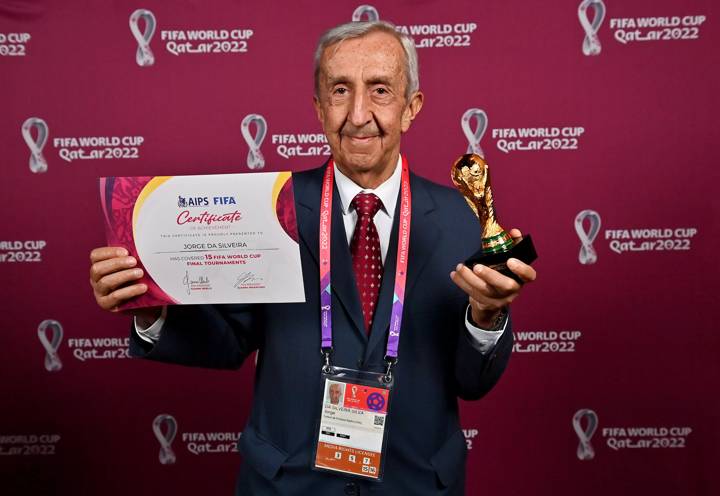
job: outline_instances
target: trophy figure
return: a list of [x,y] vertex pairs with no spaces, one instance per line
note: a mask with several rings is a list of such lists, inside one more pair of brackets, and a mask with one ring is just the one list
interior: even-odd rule
[[483,158],[476,154],[467,154],[460,157],[453,165],[451,171],[451,179],[478,218],[482,229],[480,249],[463,263],[471,269],[476,264],[481,264],[489,267],[521,283],[523,282],[520,278],[507,268],[506,262],[510,258],[516,258],[528,264],[536,259],[537,255],[530,236],[526,234],[517,244],[506,230],[502,228],[497,221],[493,203],[493,198],[488,166]]

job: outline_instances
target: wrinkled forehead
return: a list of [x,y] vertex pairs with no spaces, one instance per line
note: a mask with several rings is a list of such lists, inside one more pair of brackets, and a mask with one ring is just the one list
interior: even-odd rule
[[359,71],[366,77],[371,77],[377,74],[388,76],[402,77],[404,73],[405,54],[399,40],[390,34],[382,32],[372,32],[360,37],[343,40],[326,47],[322,54],[319,66],[321,73],[330,78],[349,76]]

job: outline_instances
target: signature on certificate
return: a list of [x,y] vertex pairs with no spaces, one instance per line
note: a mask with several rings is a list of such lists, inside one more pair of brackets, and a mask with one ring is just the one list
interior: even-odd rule
[[243,272],[237,276],[237,278],[234,284],[234,288],[240,288],[249,285],[256,284],[262,281],[263,279],[257,276],[252,272]]
[[211,287],[209,277],[205,276],[201,276],[197,279],[191,279],[187,270],[182,282],[186,289],[188,295],[190,295],[192,289],[208,289]]

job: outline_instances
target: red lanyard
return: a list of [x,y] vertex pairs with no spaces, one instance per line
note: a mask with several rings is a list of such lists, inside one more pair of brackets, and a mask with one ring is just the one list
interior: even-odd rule
[[[397,360],[404,302],[410,240],[411,214],[411,197],[408,162],[403,155],[400,197],[399,230],[393,300],[386,354],[389,366]],[[334,163],[331,158],[327,166],[323,181],[322,189],[320,215],[319,242],[320,274],[320,302],[322,339],[321,346],[326,358],[326,366],[329,367],[329,355],[332,348],[331,256],[330,251],[331,244],[332,204],[334,176]]]

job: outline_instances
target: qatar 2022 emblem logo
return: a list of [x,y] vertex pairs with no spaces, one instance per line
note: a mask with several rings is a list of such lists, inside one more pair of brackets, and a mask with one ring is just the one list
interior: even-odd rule
[[[267,133],[267,123],[264,117],[258,114],[249,114],[242,120],[241,127],[242,135],[249,147],[247,159],[247,166],[253,170],[265,168],[265,161],[261,149],[261,145]],[[255,126],[256,131],[254,136],[250,129],[251,124]]]
[[[129,22],[130,29],[138,45],[136,52],[136,63],[141,67],[145,67],[152,66],[155,61],[154,55],[150,47],[150,42],[155,32],[157,26],[157,22],[153,13],[146,9],[137,9],[130,15]],[[139,25],[141,20],[144,22],[144,29],[142,32]]]
[[352,21],[355,22],[365,21],[366,22],[374,22],[380,20],[380,17],[377,9],[370,5],[359,5],[354,11],[352,15]]
[[593,410],[587,409],[580,409],[574,414],[572,422],[574,430],[579,439],[579,443],[576,452],[578,460],[590,460],[594,458],[595,453],[590,441],[598,426],[598,416]]
[[[597,262],[597,254],[592,243],[596,238],[600,231],[601,219],[599,214],[593,210],[583,210],[577,214],[574,224],[576,232],[581,242],[581,246],[578,258],[580,263],[584,265],[589,265]],[[588,220],[588,230],[585,229],[585,220]]]
[[[21,125],[21,131],[23,138],[31,152],[29,160],[29,167],[32,173],[43,173],[48,171],[48,163],[42,153],[42,151],[47,142],[49,134],[49,129],[47,124],[43,119],[36,117],[30,117]],[[36,137],[33,137],[33,128],[36,132]]]
[[[488,123],[488,117],[484,110],[477,108],[470,108],[465,112],[461,118],[461,128],[468,142],[467,153],[472,154],[476,154],[486,159],[486,157],[480,145],[480,143],[487,129]],[[475,120],[475,129],[473,130],[472,121]]]
[[46,352],[44,362],[45,369],[50,372],[56,372],[62,370],[62,363],[58,354],[58,350],[63,338],[63,326],[56,320],[48,319],[42,321],[39,325],[37,331],[39,340]]
[[172,443],[177,433],[177,422],[172,415],[164,414],[160,414],[153,419],[152,427],[153,433],[160,444],[159,461],[162,465],[167,465],[174,464],[176,460],[176,456],[172,449]]
[[[583,41],[582,48],[584,55],[589,56],[595,56],[600,54],[601,50],[601,43],[597,34],[606,14],[606,7],[602,0],[582,0],[578,8],[578,15],[581,26],[585,34]],[[588,11],[591,7],[593,10],[593,16],[591,20]]]

